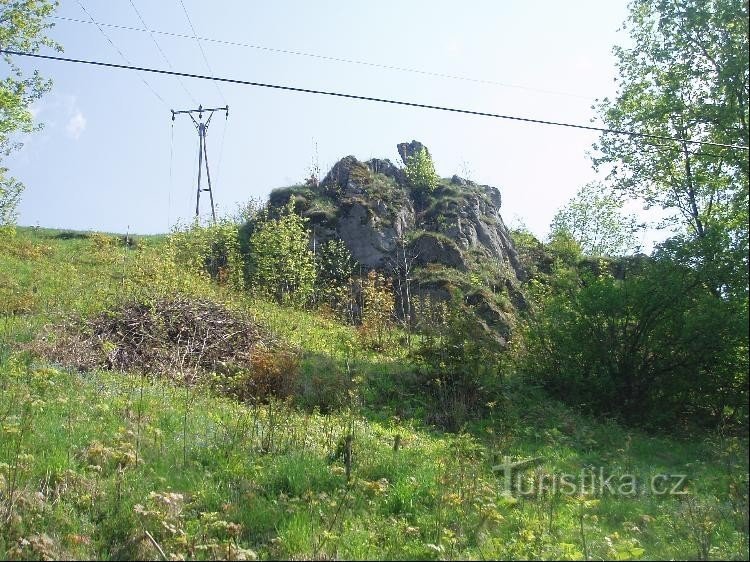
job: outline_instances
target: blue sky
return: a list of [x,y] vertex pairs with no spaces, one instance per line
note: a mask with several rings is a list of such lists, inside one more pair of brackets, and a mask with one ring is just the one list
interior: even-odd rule
[[[463,76],[521,86],[512,87],[452,79],[207,42],[203,46],[214,75],[584,124],[593,117],[592,100],[615,93],[613,45],[627,40],[618,29],[628,13],[622,0],[445,2],[439,1],[317,2],[183,1],[199,36]],[[586,156],[596,133],[356,101],[223,84],[185,79],[186,89],[203,106],[230,104],[229,121],[217,115],[207,135],[215,194],[220,211],[229,212],[249,197],[265,198],[272,188],[299,182],[308,175],[316,154],[323,173],[340,158],[351,153],[361,159],[384,156],[398,162],[396,143],[417,138],[430,149],[440,176],[458,174],[502,189],[504,217],[509,225],[522,221],[538,236],[546,234],[552,215],[580,186],[596,177]],[[143,76],[167,104],[160,102],[135,72],[100,69],[65,63],[18,59],[24,69],[36,69],[54,80],[54,90],[32,108],[45,129],[24,139],[25,146],[5,163],[27,186],[20,209],[20,224],[139,233],[165,232],[177,219],[190,219],[194,211],[197,134],[187,118],[175,121],[171,182],[170,177],[171,109],[189,108],[195,104],[175,77]],[[64,46],[66,56],[121,63],[122,59],[94,25],[58,20],[50,35]],[[132,0],[151,29],[190,35],[190,28],[179,0]],[[103,28],[133,65],[168,68],[148,33]],[[195,40],[155,35],[175,70],[209,74]],[[93,17],[103,23],[143,27],[129,0],[80,0]],[[76,0],[62,0],[56,16],[88,20]]]

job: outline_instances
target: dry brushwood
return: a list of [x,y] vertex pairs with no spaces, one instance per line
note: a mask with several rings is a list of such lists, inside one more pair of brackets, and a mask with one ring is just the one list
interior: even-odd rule
[[202,372],[207,373],[232,374],[252,369],[254,357],[259,353],[284,349],[281,344],[248,317],[211,301],[175,298],[159,300],[152,304],[133,302],[124,305],[113,311],[103,312],[89,320],[77,320],[46,329],[43,338],[34,345],[35,351],[56,362],[83,370],[99,368],[123,371],[136,371],[168,377],[189,376]]

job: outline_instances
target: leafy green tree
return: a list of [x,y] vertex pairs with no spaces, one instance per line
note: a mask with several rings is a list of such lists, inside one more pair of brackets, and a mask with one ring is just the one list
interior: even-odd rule
[[353,275],[357,264],[343,241],[339,239],[331,239],[321,246],[319,251],[316,256],[317,273],[318,279],[322,284],[340,286],[346,284]]
[[[315,256],[316,262],[316,284],[315,297],[316,303],[326,303],[331,309],[341,312],[351,312],[352,286],[352,280],[357,264],[343,241],[339,239],[331,239],[321,245]],[[344,313],[345,318],[350,316]]]
[[275,220],[260,216],[259,222],[249,240],[249,256],[250,282],[252,287],[281,303],[288,302],[298,305],[305,304],[313,293],[316,276],[315,258],[309,247],[310,236],[306,226],[308,221],[295,212],[292,199]]
[[[614,48],[619,73],[617,97],[613,100],[605,99],[597,107],[606,126],[615,129],[734,145],[748,145],[748,100],[750,93],[748,74],[748,2],[739,0],[632,0],[627,26],[633,46]],[[682,225],[692,234],[703,238],[711,228],[730,228],[739,234],[747,227],[748,193],[748,151],[744,150],[661,141],[604,133],[595,147],[599,152],[594,161],[596,166],[610,166],[609,177],[616,188],[651,205],[675,212],[674,222]]]
[[595,182],[584,185],[570,201],[555,214],[550,227],[552,240],[566,233],[576,241],[584,254],[592,256],[616,256],[625,254],[634,249],[636,244],[634,234],[637,228],[635,216],[623,214],[621,199],[611,194],[601,183]]
[[611,272],[582,274],[582,282],[566,286],[563,290],[548,295],[527,327],[524,339],[525,355],[522,369],[561,399],[597,414],[617,417],[628,423],[661,428],[673,428],[678,423],[716,425],[732,420],[737,426],[747,422],[748,312],[737,299],[717,299],[706,282],[706,271],[684,260],[684,247],[671,241],[660,248],[654,258],[626,258],[620,265],[620,273],[615,277]]
[[574,266],[583,257],[583,253],[581,245],[568,230],[562,229],[556,229],[551,234],[547,246],[550,253],[561,266]]
[[[642,373],[652,376],[650,400],[660,393],[667,397],[660,406],[668,410],[671,398],[678,398],[695,411],[711,407],[714,416],[729,388],[747,401],[747,393],[735,384],[747,384],[748,328],[748,235],[749,181],[747,149],[693,144],[689,140],[745,147],[749,145],[748,122],[750,118],[750,74],[748,2],[740,0],[632,0],[627,24],[632,46],[615,48],[619,73],[617,97],[603,100],[597,108],[607,127],[652,135],[676,137],[683,141],[662,141],[603,133],[595,149],[594,165],[608,168],[610,181],[620,192],[672,213],[676,236],[665,243],[655,256],[660,266],[640,276],[642,291],[631,291],[612,318],[622,323],[639,322],[631,331],[644,339],[634,342],[643,361],[652,365]],[[579,340],[586,345],[597,335],[591,333]],[[663,310],[659,321],[652,319],[656,309]],[[689,285],[682,284],[682,279],[693,279]],[[598,313],[606,319],[606,308]],[[658,411],[658,399],[651,406]],[[634,288],[628,281],[622,287]],[[654,302],[662,294],[665,300]]]
[[[51,81],[43,79],[37,70],[27,76],[15,62],[12,56],[4,54],[3,59],[9,67],[7,75],[0,80],[0,162],[14,150],[20,148],[21,144],[13,139],[14,135],[21,133],[29,133],[41,127],[35,124],[29,106],[51,89]],[[43,45],[59,49],[59,46],[45,35],[45,31],[53,25],[47,20],[58,4],[47,0],[0,0],[0,46],[4,49],[37,52]],[[23,187],[19,181],[8,175],[8,169],[0,165],[0,227],[15,223],[15,212]]]
[[430,155],[423,146],[419,151],[409,157],[406,163],[405,172],[406,178],[408,182],[413,188],[427,192],[431,192],[438,186],[439,178],[434,168],[434,164]]
[[361,324],[359,328],[360,337],[367,348],[385,350],[386,336],[392,331],[392,321],[394,317],[395,301],[391,281],[381,273],[371,269],[366,276],[362,276],[359,281],[359,306],[361,313]]

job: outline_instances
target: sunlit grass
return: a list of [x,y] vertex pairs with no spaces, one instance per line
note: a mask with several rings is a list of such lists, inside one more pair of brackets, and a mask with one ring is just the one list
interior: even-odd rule
[[[407,352],[396,337],[384,351],[362,350],[355,329],[318,313],[281,307],[222,289],[178,271],[167,279],[154,274],[163,240],[142,240],[132,249],[100,236],[57,238],[59,231],[24,229],[0,251],[0,284],[5,298],[0,322],[0,558],[157,558],[161,554],[193,558],[231,558],[562,559],[686,559],[747,559],[747,446],[740,438],[709,434],[690,439],[646,435],[611,422],[592,420],[511,379],[505,397],[490,409],[491,416],[471,423],[456,435],[425,426],[420,398],[405,391],[402,382],[413,375]],[[144,375],[100,371],[80,373],[44,363],[21,349],[47,323],[106,310],[121,300],[144,295],[141,279],[163,284],[161,290],[183,287],[251,313],[278,336],[301,349],[301,392],[291,401],[241,404],[200,387],[185,387]],[[521,473],[526,487],[541,478],[602,468],[615,479],[633,474],[640,487],[631,497],[606,493],[511,495],[498,464],[537,457],[541,460]],[[647,484],[656,475],[687,475],[680,495],[650,493]],[[349,481],[344,443],[347,435],[353,436]]]

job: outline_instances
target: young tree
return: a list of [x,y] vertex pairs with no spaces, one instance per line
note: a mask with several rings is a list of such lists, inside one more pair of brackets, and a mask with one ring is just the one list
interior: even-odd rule
[[400,317],[407,332],[407,340],[410,345],[411,341],[411,328],[413,317],[412,286],[414,263],[420,255],[411,248],[410,248],[405,237],[402,235],[397,237],[396,242],[395,255],[387,261],[393,273],[395,281],[395,288],[399,305]]
[[295,212],[292,199],[276,220],[262,220],[250,238],[249,243],[250,280],[253,287],[280,302],[289,302],[299,305],[306,303],[314,289],[316,270],[314,255],[309,248],[309,233],[306,227],[307,220]]
[[634,233],[637,228],[635,216],[623,214],[621,200],[612,194],[599,182],[585,184],[570,201],[555,214],[550,227],[550,239],[558,239],[562,234],[567,234],[575,240],[584,254],[594,256],[616,256],[625,254],[635,248],[635,240]]
[[[30,76],[25,74],[10,55],[3,54],[3,59],[9,67],[7,75],[0,80],[0,161],[22,145],[18,142],[14,142],[13,135],[20,133],[30,133],[42,125],[34,125],[33,116],[30,110],[31,104],[51,88],[51,81],[43,79],[36,70]],[[36,53],[42,45],[60,49],[58,45],[45,35],[45,31],[53,25],[46,20],[58,3],[47,0],[0,0],[0,48]],[[0,165],[0,227],[13,224],[15,220],[15,212],[23,187],[19,181],[8,175],[8,169]]]
[[414,188],[428,192],[432,191],[438,186],[439,178],[435,171],[434,164],[431,157],[423,146],[420,150],[408,158],[406,164],[405,173],[408,183]]
[[360,299],[361,321],[359,332],[365,345],[373,349],[384,349],[387,334],[390,332],[390,325],[394,314],[395,302],[391,281],[381,273],[371,270],[367,275],[360,278],[360,288],[359,295]]
[[[351,312],[351,288],[352,280],[357,264],[343,241],[339,239],[332,239],[321,245],[315,256],[317,273],[316,302],[324,302],[333,310]],[[352,318],[352,314],[345,314],[346,319]]]
[[316,258],[317,271],[318,279],[327,285],[333,285],[340,286],[348,283],[354,272],[357,264],[343,241],[339,239],[331,239],[321,246]]

